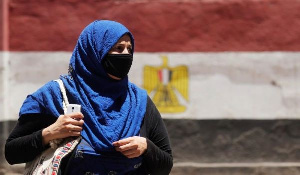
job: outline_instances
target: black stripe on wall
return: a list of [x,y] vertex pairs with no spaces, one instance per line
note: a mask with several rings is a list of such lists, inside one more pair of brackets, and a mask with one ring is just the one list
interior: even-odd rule
[[[198,120],[164,119],[171,141],[174,159],[174,166],[172,174],[198,174],[207,174],[208,171],[211,174],[219,174],[224,173],[229,175],[240,174],[258,174],[264,172],[270,172],[285,174],[300,173],[300,167],[241,167],[233,167],[237,163],[249,163],[271,162],[275,163],[294,162],[298,162],[300,159],[300,120]],[[3,131],[0,134],[0,148],[3,150],[6,138],[15,125],[17,121],[8,121],[4,122],[0,122],[0,127]],[[180,167],[175,165],[183,162],[191,162],[203,164],[221,164],[228,163],[234,165],[231,167],[217,167],[213,168],[209,167]],[[3,151],[0,155],[0,160],[4,160]]]

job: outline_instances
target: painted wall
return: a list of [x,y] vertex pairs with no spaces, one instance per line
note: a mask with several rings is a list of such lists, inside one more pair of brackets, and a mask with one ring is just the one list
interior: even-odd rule
[[42,1],[28,0],[9,0],[10,43],[10,50],[15,51],[72,51],[79,34],[85,26],[96,19],[109,19],[118,21],[126,25],[134,34],[136,41],[136,48],[138,52],[164,52],[225,51],[299,51],[300,37],[299,33],[300,21],[300,2],[297,0],[290,0],[286,1],[278,0],[181,0],[163,0],[159,1],[155,0],[116,0],[100,1],[88,0],[84,1],[76,0],[46,0]]
[[[184,52],[186,53],[175,52],[145,53],[139,52],[134,55],[134,62],[129,74],[130,81],[147,90],[147,86],[153,86],[153,90],[148,93],[152,98],[156,104],[164,118],[173,119],[254,119],[258,120],[263,119],[299,119],[300,115],[300,52],[212,52],[208,53],[198,52]],[[1,110],[4,114],[0,120],[17,120],[19,110],[24,100],[28,94],[32,93],[48,81],[56,79],[62,74],[67,74],[68,65],[71,52],[10,52],[4,60],[6,66],[2,75],[6,85],[3,89],[1,98],[6,107]],[[161,106],[162,101],[155,101],[153,97],[162,98],[163,94],[159,95],[158,86],[163,83],[156,78],[154,81],[152,77],[158,77],[159,69],[162,69],[163,61],[162,57],[166,57],[168,61],[166,69],[174,75],[178,72],[177,76],[166,82],[171,86],[169,93],[174,93],[176,99],[164,107]],[[186,74],[179,72],[182,66],[186,68]],[[146,68],[151,66],[155,70],[147,73]],[[185,79],[187,84],[181,84],[181,89],[176,83],[182,83]],[[186,90],[186,98],[181,90],[182,88]]]
[[[186,66],[188,73],[188,101],[174,87],[174,92],[180,103],[186,110],[179,113],[162,113],[169,132],[174,153],[174,167],[171,174],[248,175],[270,174],[275,175],[295,175],[300,173],[299,134],[300,93],[299,88],[300,51],[299,34],[300,2],[296,0],[166,0],[117,0],[100,1],[88,0],[84,1],[76,0],[9,0],[9,52],[0,52],[0,131],[0,150],[2,150],[9,131],[14,127],[20,106],[27,94],[31,93],[48,81],[66,73],[69,58],[80,33],[86,25],[96,19],[107,19],[116,20],[126,25],[135,36],[136,50],[134,65],[130,73],[130,80],[144,88],[147,76],[144,76],[145,66],[157,68],[162,65],[162,56],[168,56],[168,70],[176,71],[179,66]],[[0,174],[16,173],[21,174],[24,165],[9,166],[5,163],[3,154],[0,154]],[[3,32],[1,32],[0,39],[3,40]],[[3,31],[3,20],[0,27]],[[150,92],[151,97],[156,92]]]
[[3,14],[3,7],[4,9],[3,5],[3,1],[1,1],[0,4],[1,13],[0,14],[0,47],[1,49],[0,50],[3,50],[3,27],[4,23]]

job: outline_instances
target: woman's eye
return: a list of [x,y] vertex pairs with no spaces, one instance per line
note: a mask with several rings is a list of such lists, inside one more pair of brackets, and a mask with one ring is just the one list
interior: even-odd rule
[[116,51],[121,53],[122,51],[123,53],[124,48],[121,46],[117,46],[119,47],[116,47],[115,51],[116,49]]
[[132,53],[132,48],[128,48],[128,52],[131,53]]
[[127,52],[132,54],[132,48],[131,47],[127,47],[120,45],[118,46],[112,47],[114,48],[110,51],[121,53],[123,53],[126,48],[126,51],[129,51]]

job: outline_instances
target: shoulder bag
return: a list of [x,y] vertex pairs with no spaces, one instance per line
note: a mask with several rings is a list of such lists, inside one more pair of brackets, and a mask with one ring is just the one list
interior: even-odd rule
[[[67,155],[73,151],[76,146],[80,141],[81,137],[67,137],[69,138],[61,139],[57,139],[50,142],[50,148],[49,148],[44,151],[32,161],[27,163],[26,163],[24,175],[58,175],[59,173],[60,164],[63,158]],[[62,81],[63,80],[57,79],[59,80],[55,80],[59,85],[62,94],[63,100],[63,104],[64,114],[66,114],[67,110],[67,105],[69,104],[64,85]]]

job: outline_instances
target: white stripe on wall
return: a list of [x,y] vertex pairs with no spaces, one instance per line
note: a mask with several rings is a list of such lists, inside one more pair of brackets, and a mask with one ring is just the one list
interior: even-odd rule
[[3,73],[2,80],[2,85],[3,92],[2,96],[3,102],[3,110],[2,108],[4,120],[9,120],[9,101],[11,98],[10,99],[9,82],[9,68],[10,70],[9,61],[9,52],[5,51],[4,51],[2,55],[3,55],[3,64],[2,75]]
[[[130,80],[139,86],[143,88],[143,76],[144,66],[149,66],[158,67],[162,65],[161,55],[168,56],[168,67],[175,68],[180,65],[187,66],[189,74],[188,79],[188,102],[177,92],[176,93],[180,104],[186,107],[186,111],[179,113],[162,113],[163,118],[178,119],[253,119],[257,120],[264,119],[298,119],[300,116],[300,52],[219,52],[215,53],[135,53],[133,65],[129,74]],[[0,72],[0,77],[3,77],[3,89],[0,95],[3,100],[6,104],[7,113],[0,120],[14,120],[18,118],[18,111],[27,95],[34,92],[41,86],[50,80],[58,78],[61,73],[66,75],[71,52],[10,52],[8,58],[2,58],[2,62],[5,69]]]

